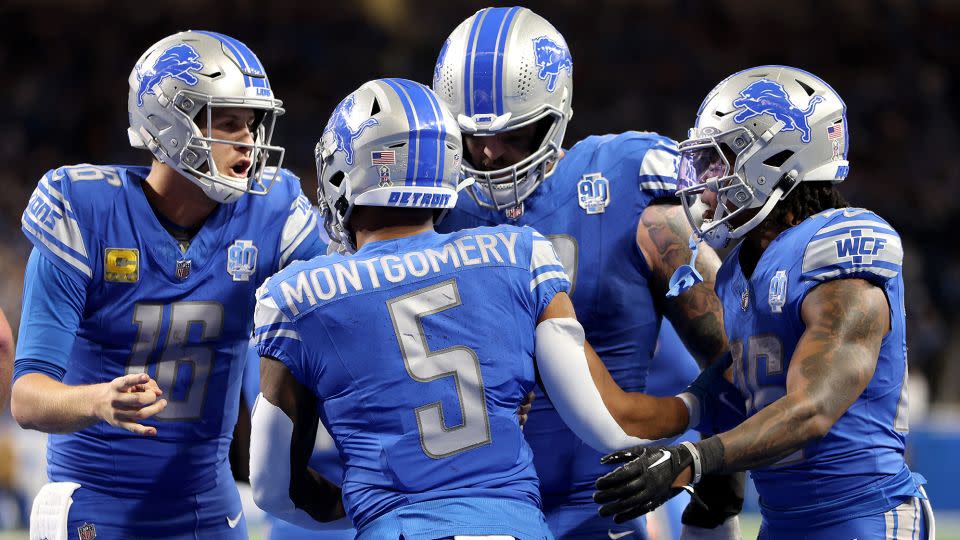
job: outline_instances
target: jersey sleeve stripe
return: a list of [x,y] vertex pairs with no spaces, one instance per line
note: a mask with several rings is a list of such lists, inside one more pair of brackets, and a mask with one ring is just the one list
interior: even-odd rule
[[677,191],[677,184],[668,182],[658,181],[650,181],[646,182],[640,182],[640,188],[644,190],[654,190],[673,191]]
[[896,277],[899,272],[876,267],[860,267],[854,266],[847,268],[840,268],[810,275],[812,280],[822,281],[844,275],[858,275],[873,274],[887,279]]
[[569,280],[565,272],[561,271],[544,272],[531,280],[530,287],[531,292],[543,283],[553,280],[560,280],[567,283],[569,287]]
[[286,266],[288,259],[310,234],[316,233],[317,220],[315,212],[309,210],[305,213],[299,210],[294,210],[288,218],[283,230],[281,237],[281,246],[280,267]]
[[535,239],[533,242],[531,260],[530,271],[535,272],[542,267],[547,266],[557,266],[563,268],[555,252],[551,243],[544,239]]
[[254,343],[260,343],[269,339],[285,338],[301,341],[299,334],[294,329],[279,329],[261,333],[261,334],[254,336]]
[[639,178],[651,181],[658,178],[661,182],[672,183],[675,187],[675,180],[678,174],[678,152],[676,147],[671,145],[670,146],[661,143],[649,149],[644,155],[639,172]]
[[[58,226],[62,225],[76,230],[76,234],[79,238],[79,226],[75,215],[63,201],[49,195],[46,189],[41,184],[34,192],[32,199],[35,197],[37,201],[48,207],[51,212],[48,216],[56,218]],[[31,199],[31,203],[28,207],[29,213],[35,213],[34,204]],[[44,221],[37,215],[38,221]],[[72,231],[67,231],[68,235]]]
[[808,244],[804,254],[802,269],[803,273],[816,273],[820,269],[848,265],[856,266],[862,269],[870,267],[885,267],[889,269],[898,269],[902,265],[903,251],[900,239],[897,235],[862,229],[851,229],[840,234],[819,237]]
[[565,272],[564,266],[557,264],[551,264],[549,265],[543,265],[534,270],[531,271],[531,275],[535,277],[547,272]]
[[[48,215],[46,219],[36,215],[32,209],[28,208],[21,219],[24,224],[29,223],[35,230],[44,232],[44,236],[48,237],[64,248],[74,253],[75,257],[88,264],[88,254],[78,225],[76,221],[65,216]],[[51,218],[54,222],[53,226],[49,225]]]
[[257,301],[254,316],[255,334],[281,327],[288,327],[292,326],[292,322],[279,308],[275,300],[270,294],[267,288],[268,280],[257,292]]
[[45,194],[48,198],[47,202],[53,206],[58,206],[63,209],[66,213],[72,217],[75,217],[70,203],[59,190],[52,186],[48,180],[47,176],[43,176],[38,184],[39,191]]
[[25,213],[21,222],[23,230],[37,242],[55,255],[81,272],[89,278],[93,278],[93,273],[85,254],[80,256],[77,252],[65,245],[56,238],[53,233],[49,232],[32,219]]
[[813,240],[826,236],[838,234],[838,231],[843,232],[848,229],[867,228],[880,232],[885,232],[891,234],[896,234],[892,227],[883,221],[875,220],[857,220],[855,221],[846,221],[833,225],[822,228],[812,237]]

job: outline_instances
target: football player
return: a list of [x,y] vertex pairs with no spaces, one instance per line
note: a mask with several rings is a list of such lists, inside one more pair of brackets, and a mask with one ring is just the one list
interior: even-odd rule
[[[517,408],[538,377],[572,431],[595,448],[617,447],[639,439],[627,435],[603,405],[613,381],[585,342],[567,293],[570,283],[549,241],[530,228],[505,225],[438,234],[433,221],[456,204],[460,183],[461,135],[456,122],[429,88],[402,78],[369,81],[342,101],[333,113],[316,151],[321,205],[327,230],[348,252],[295,263],[268,280],[258,292],[254,339],[261,358],[260,393],[252,414],[251,483],[257,505],[280,518],[309,528],[348,514],[362,539],[403,538],[411,540],[505,536],[526,540],[552,538],[543,516],[532,457],[517,420]],[[332,436],[346,465],[341,489],[306,469],[316,435],[318,416]],[[632,431],[644,437],[657,431],[654,425]]]
[[729,76],[706,96],[689,139],[681,143],[680,195],[689,210],[699,198],[707,207],[700,225],[693,209],[687,214],[698,235],[715,248],[738,242],[716,276],[732,355],[733,379],[745,402],[748,419],[735,428],[697,443],[663,448],[638,448],[606,457],[607,462],[628,464],[599,480],[596,501],[606,503],[601,512],[622,521],[653,509],[683,485],[711,472],[750,470],[761,499],[762,523],[760,539],[934,538],[934,522],[919,475],[911,472],[903,459],[907,426],[907,369],[901,240],[892,226],[872,211],[849,207],[835,187],[849,175],[846,105],[827,83],[806,71],[782,66],[761,66]]
[[[525,7],[483,9],[459,24],[442,46],[434,72],[433,87],[445,106],[453,112],[465,137],[464,170],[476,182],[440,226],[441,232],[506,223],[534,226],[552,242],[571,281],[571,296],[589,340],[619,385],[629,391],[663,392],[647,385],[647,376],[663,315],[670,319],[691,353],[704,365],[719,357],[726,348],[720,304],[712,289],[719,258],[707,248],[702,248],[696,266],[704,281],[682,296],[666,298],[670,279],[677,267],[691,262],[690,230],[676,197],[677,143],[658,134],[636,132],[590,137],[565,150],[561,145],[571,115],[573,62],[564,38],[549,22]],[[549,400],[539,396],[523,433],[533,449],[548,523],[558,539],[603,538],[632,531],[644,537],[642,522],[623,528],[599,516],[591,497],[596,477],[612,469],[599,463],[601,455],[571,435]],[[698,524],[714,527],[731,517],[723,513]],[[691,361],[685,355],[676,362]]]
[[129,76],[129,140],[134,147],[148,149],[154,157],[150,167],[86,164],[56,168],[43,175],[22,217],[22,229],[34,247],[27,264],[12,406],[14,416],[22,427],[48,432],[48,483],[37,496],[31,517],[32,537],[129,538],[248,538],[227,456],[238,411],[241,376],[250,335],[256,286],[291,260],[309,258],[326,250],[317,233],[316,218],[294,175],[278,168],[284,149],[270,144],[276,119],[284,112],[258,59],[250,49],[232,37],[210,32],[190,31],[169,36],[148,48]]

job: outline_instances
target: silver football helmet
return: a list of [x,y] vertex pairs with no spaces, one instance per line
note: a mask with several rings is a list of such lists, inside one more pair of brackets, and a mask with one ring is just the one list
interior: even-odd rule
[[461,182],[462,136],[454,118],[439,102],[436,95],[426,86],[402,78],[371,80],[341,101],[330,118],[315,151],[319,183],[318,198],[325,227],[331,239],[341,244],[349,251],[357,249],[347,225],[355,205],[437,209],[441,215],[456,205],[458,191],[467,184]]
[[[723,248],[732,239],[740,238],[764,220],[779,201],[783,199],[802,181],[820,181],[841,182],[848,174],[850,164],[847,160],[848,134],[845,103],[830,86],[818,77],[799,69],[782,66],[761,66],[737,73],[725,79],[708,94],[699,109],[695,127],[689,131],[689,138],[681,143],[678,191],[689,220],[697,235],[714,248]],[[700,220],[695,211],[699,197],[707,189],[717,193],[718,205],[711,218]],[[736,227],[731,221],[750,209],[758,209],[757,214]]]
[[[264,179],[263,171],[272,157],[277,156],[276,167],[281,167],[284,149],[271,143],[276,118],[284,113],[281,101],[275,98],[263,67],[252,51],[236,39],[215,32],[187,31],[164,38],[149,48],[137,62],[129,77],[128,111],[130,124],[128,135],[132,147],[149,149],[158,160],[175,169],[201,188],[208,197],[220,203],[235,202],[243,193],[266,194],[273,182],[273,176]],[[211,138],[214,107],[236,107],[252,109],[256,114],[252,144]],[[251,148],[251,163],[245,178],[235,177],[218,170],[212,155],[212,145],[218,143]],[[205,126],[207,135],[202,134],[201,126]]]
[[559,157],[566,126],[572,116],[572,60],[565,40],[549,22],[527,8],[484,8],[461,23],[448,38],[440,52],[434,72],[433,88],[442,101],[454,114],[463,134],[489,136],[533,124],[544,126],[537,133],[536,147],[530,156],[511,166],[491,171],[482,171],[464,158],[464,173],[476,181],[470,192],[480,206],[501,210],[519,205],[553,170],[552,166]]

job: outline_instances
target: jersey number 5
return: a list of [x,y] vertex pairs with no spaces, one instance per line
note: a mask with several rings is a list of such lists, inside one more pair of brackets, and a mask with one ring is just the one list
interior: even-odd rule
[[[216,302],[179,302],[169,305],[169,321],[164,320],[164,306],[157,304],[136,304],[132,321],[138,326],[137,338],[126,370],[126,374],[147,372],[150,359],[155,350],[162,330],[166,325],[166,337],[157,364],[155,380],[168,398],[168,407],[154,417],[160,420],[191,421],[200,419],[207,390],[207,385],[213,362],[214,352],[211,347],[188,343],[191,326],[200,325],[200,341],[207,342],[219,338],[223,328],[223,306]],[[189,382],[178,385],[178,377],[184,367],[188,368]]]
[[418,290],[387,302],[388,307],[407,372],[415,381],[426,383],[453,376],[463,421],[459,426],[449,427],[445,424],[442,405],[439,401],[427,404],[415,409],[422,449],[427,456],[434,459],[444,458],[489,443],[491,438],[482,377],[479,360],[475,352],[466,346],[456,346],[436,351],[430,350],[423,327],[423,318],[462,305],[456,281],[450,280],[445,282]]

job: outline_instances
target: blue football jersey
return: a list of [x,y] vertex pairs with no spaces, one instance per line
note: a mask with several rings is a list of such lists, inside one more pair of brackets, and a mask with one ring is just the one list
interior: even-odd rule
[[[523,202],[522,213],[510,223],[533,226],[551,240],[571,280],[572,300],[588,339],[618,384],[626,391],[645,391],[646,378],[657,340],[661,319],[648,284],[649,270],[635,239],[640,214],[655,199],[675,199],[678,154],[675,141],[652,133],[630,132],[616,135],[591,136],[568,149],[550,176]],[[539,389],[524,433],[534,452],[546,509],[573,501],[591,505],[595,479],[612,468],[599,464],[600,454],[578,439],[563,422]],[[438,228],[445,231],[508,222],[504,213],[482,208],[465,193]]]
[[256,287],[290,260],[312,257],[326,250],[317,232],[317,219],[295,176],[284,170],[268,171],[278,178],[267,196],[245,196],[233,204],[220,204],[193,238],[185,254],[161,224],[140,186],[150,168],[83,164],[51,170],[41,178],[22,217],[22,229],[42,257],[52,263],[83,292],[82,311],[72,350],[60,357],[44,357],[42,321],[24,320],[17,357],[61,364],[65,384],[76,385],[106,382],[128,373],[147,372],[157,381],[169,403],[165,410],[142,423],[157,427],[156,438],[139,436],[101,422],[75,433],[50,435],[48,449],[50,481],[72,481],[117,495],[176,494],[200,493],[216,485],[217,464],[225,462],[237,416],[242,372],[251,331]]
[[[360,531],[395,509],[429,502],[433,517],[417,526],[430,538],[462,534],[500,534],[539,539],[542,520],[536,474],[516,416],[517,407],[534,384],[534,334],[538,317],[558,292],[568,290],[569,282],[549,242],[530,228],[501,226],[441,234],[432,231],[406,238],[368,243],[351,256],[337,254],[293,264],[269,280],[258,293],[255,338],[259,354],[281,360],[298,380],[319,396],[321,419],[335,441],[346,467],[342,488],[346,510]],[[526,526],[493,511],[458,513],[459,501],[484,500],[531,521]],[[414,539],[409,523],[403,535]]]
[[875,373],[865,390],[823,439],[815,440],[777,464],[751,472],[761,499],[764,518],[784,525],[811,525],[852,518],[870,513],[883,513],[917,492],[903,458],[907,426],[907,369],[903,281],[901,271],[903,252],[899,236],[889,224],[870,211],[852,208],[831,210],[815,215],[780,234],[764,251],[751,277],[745,277],[739,263],[740,246],[730,253],[718,273],[716,288],[721,300],[734,363],[734,381],[745,398],[747,415],[752,415],[786,394],[786,378],[795,348],[805,328],[801,315],[801,304],[812,289],[828,280],[851,278],[864,279],[884,290],[890,305],[891,331],[883,338]]

